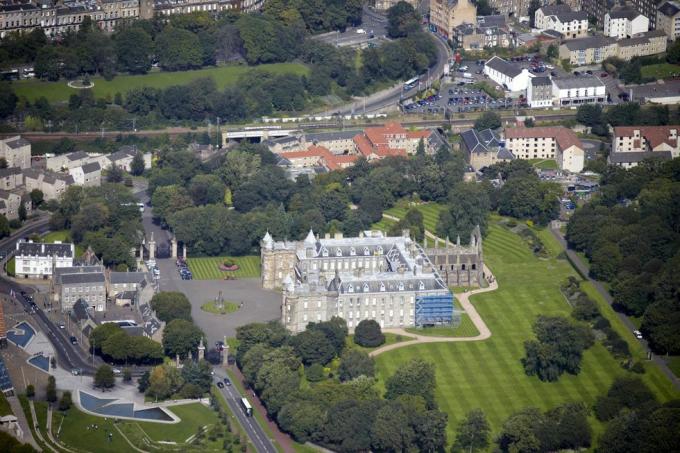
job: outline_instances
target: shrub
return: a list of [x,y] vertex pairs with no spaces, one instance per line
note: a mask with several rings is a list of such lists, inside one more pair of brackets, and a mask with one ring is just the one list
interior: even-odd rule
[[26,396],[29,398],[31,398],[35,396],[35,388],[33,384],[29,384],[26,388]]
[[69,410],[72,404],[72,399],[71,392],[69,391],[64,391],[64,392],[58,406],[59,410],[63,412]]
[[357,326],[354,333],[354,342],[358,345],[365,347],[376,347],[381,345],[385,342],[385,338],[381,331],[380,325],[374,320],[362,320]]
[[198,385],[190,383],[186,383],[182,388],[179,393],[181,398],[192,399],[199,398],[203,395],[203,391]]
[[644,366],[640,361],[636,362],[630,367],[630,371],[639,374],[644,374],[646,370],[645,370]]
[[574,307],[572,311],[572,317],[578,320],[586,321],[590,321],[597,318],[601,316],[600,312],[596,304],[586,295],[581,293],[575,302]]
[[305,375],[308,381],[313,382],[319,382],[325,378],[323,366],[319,363],[315,363],[305,368]]
[[603,317],[600,317],[595,320],[593,327],[595,329],[604,331],[606,329],[610,328],[611,324],[607,319]]

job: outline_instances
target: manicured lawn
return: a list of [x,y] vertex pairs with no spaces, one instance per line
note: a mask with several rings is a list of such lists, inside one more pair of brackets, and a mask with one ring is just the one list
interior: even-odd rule
[[5,396],[1,391],[0,394],[0,416],[10,415],[13,414],[11,407]]
[[679,377],[680,377],[680,356],[674,356],[669,358],[668,363],[669,367],[674,374]]
[[675,65],[667,63],[662,64],[644,65],[641,69],[642,77],[653,77],[657,79],[662,79],[672,77],[675,75],[680,75],[680,65]]
[[[94,416],[84,413],[73,407],[64,416],[56,410],[53,414],[53,432],[55,437],[68,447],[84,451],[111,453],[117,453],[130,450],[130,446],[121,436],[113,426],[113,419]],[[108,436],[109,432],[113,433],[110,442]],[[97,429],[93,429],[93,425],[97,425]],[[58,430],[61,425],[61,431]]]
[[66,242],[70,242],[70,236],[68,230],[60,230],[45,234],[42,238],[42,241],[46,243],[53,243],[57,241]]
[[199,426],[213,425],[219,422],[216,413],[210,408],[198,403],[192,403],[190,404],[173,406],[168,409],[178,416],[182,421],[177,424],[169,425],[160,423],[146,422],[139,422],[138,424],[147,435],[152,439],[156,441],[166,441],[182,443],[197,432]]
[[381,345],[377,347],[364,347],[354,343],[353,335],[348,335],[346,342],[346,348],[355,348],[366,352],[370,352],[380,347],[391,344],[398,343],[403,341],[407,341],[412,339],[412,337],[386,332],[384,334],[385,338],[385,342]]
[[535,167],[544,170],[556,170],[559,168],[556,161],[552,159],[532,159],[528,161]]
[[223,301],[223,307],[218,307],[215,301],[209,301],[201,306],[201,310],[211,313],[216,314],[225,314],[232,313],[238,310],[239,306],[236,302]]
[[[423,222],[426,230],[430,231],[431,233],[436,234],[436,228],[440,212],[444,210],[445,206],[437,203],[427,203],[415,206],[423,215]],[[388,214],[400,218],[400,219],[404,217],[410,208],[409,206],[397,206],[384,211]]]
[[[569,316],[570,308],[559,291],[559,287],[566,277],[576,274],[566,260],[559,260],[554,257],[546,260],[538,260],[517,235],[499,226],[492,221],[484,244],[486,260],[497,279],[500,288],[496,291],[473,296],[472,301],[492,332],[492,337],[486,341],[463,343],[435,343],[410,346],[385,353],[377,357],[379,386],[405,362],[417,356],[436,364],[438,406],[449,415],[449,441],[453,438],[456,426],[468,411],[478,407],[484,410],[495,434],[509,414],[528,406],[534,406],[544,410],[568,401],[582,401],[592,405],[597,396],[606,392],[615,377],[626,373],[599,342],[584,354],[581,373],[576,376],[564,375],[555,383],[541,382],[538,378],[526,376],[520,361],[524,354],[523,342],[534,337],[530,326],[539,314]],[[667,400],[680,395],[672,387],[669,381],[655,372],[651,365],[643,378],[661,400]]]
[[6,263],[5,267],[7,274],[11,276],[15,276],[16,274],[15,270],[16,268],[15,258],[13,257]]
[[463,314],[461,317],[461,322],[459,326],[455,327],[443,326],[419,328],[409,328],[405,329],[407,332],[425,336],[448,337],[470,337],[477,336],[479,332],[467,314]]
[[[93,93],[98,98],[109,96],[113,97],[117,93],[125,94],[129,90],[146,86],[158,88],[164,88],[174,85],[183,85],[199,78],[210,77],[214,79],[219,90],[236,83],[241,76],[255,69],[255,68],[243,65],[229,65],[188,71],[172,72],[154,71],[145,75],[118,75],[111,82],[99,77],[92,77],[91,80],[94,84]],[[18,97],[24,96],[31,101],[43,96],[50,102],[67,101],[71,94],[76,94],[78,90],[69,88],[66,81],[49,82],[37,80],[26,80],[12,83]],[[308,68],[302,64],[294,63],[278,63],[257,66],[256,68],[277,74],[291,73],[299,75],[308,74]]]
[[[194,279],[205,280],[223,279],[228,276],[232,276],[236,278],[255,278],[260,276],[260,256],[245,256],[243,257],[212,257],[188,258],[188,264]],[[234,261],[240,268],[235,271],[220,271],[219,266],[227,260]]]

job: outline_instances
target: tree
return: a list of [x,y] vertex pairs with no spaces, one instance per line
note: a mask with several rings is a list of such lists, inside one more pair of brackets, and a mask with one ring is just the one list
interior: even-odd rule
[[425,146],[423,138],[421,138],[418,143],[416,151],[416,155],[419,156],[424,156],[425,154]]
[[187,191],[184,187],[177,185],[158,187],[153,193],[151,200],[153,207],[154,220],[158,222],[163,226],[167,226],[167,219],[171,213],[174,213],[190,207],[193,205],[192,201]]
[[548,46],[546,54],[547,58],[551,60],[555,60],[559,58],[559,49],[557,45],[556,44],[552,44]]
[[494,112],[488,111],[490,112],[485,112],[475,121],[474,125],[474,129],[479,131],[487,129],[497,129],[501,127],[501,120],[500,115]]
[[3,83],[4,84],[0,84],[0,119],[4,119],[8,117],[14,113],[18,100],[18,98],[12,89],[8,85]]
[[123,371],[123,382],[128,383],[130,383],[132,380],[132,374],[130,369],[129,368],[125,368]]
[[408,451],[413,448],[416,434],[410,423],[409,416],[404,409],[402,405],[396,402],[390,402],[377,411],[375,419],[371,428],[371,443],[374,451]]
[[320,330],[306,330],[294,336],[291,340],[291,344],[302,361],[306,365],[317,363],[324,365],[330,361],[335,355],[335,349],[329,339]]
[[339,356],[342,352],[345,346],[348,333],[347,323],[342,317],[334,316],[328,321],[313,323],[309,323],[307,327],[308,330],[318,330],[324,333],[334,347],[335,353]]
[[143,375],[138,379],[138,391],[141,393],[145,393],[148,388],[150,384],[150,371],[145,371]]
[[489,442],[490,427],[484,413],[481,409],[475,409],[467,413],[463,421],[459,425],[454,445],[456,450],[465,451],[487,450]]
[[130,173],[135,176],[139,176],[143,174],[145,169],[144,157],[143,157],[142,153],[138,151],[133,158],[130,169],[131,169]]
[[151,69],[153,52],[153,41],[147,32],[141,27],[126,27],[115,34],[114,39],[118,65],[120,70],[136,74],[145,74]]
[[48,380],[46,388],[46,400],[51,403],[53,403],[57,401],[56,381],[54,376],[50,375],[49,377],[48,375]]
[[449,237],[456,240],[459,236],[462,243],[467,245],[474,229],[479,226],[483,235],[486,231],[488,214],[491,208],[487,187],[483,184],[460,182],[449,193],[447,209],[443,210],[440,214],[437,226],[437,233],[442,237]]
[[420,17],[414,9],[412,5],[404,1],[400,1],[387,10],[388,24],[387,29],[389,37],[394,38],[404,37],[419,30],[420,26]]
[[42,191],[38,189],[34,189],[30,192],[30,196],[33,206],[33,207],[37,207],[41,205],[43,203],[44,199],[44,195]]
[[530,23],[531,28],[535,28],[535,14],[537,10],[541,8],[541,4],[540,0],[531,0],[528,7],[528,12]]
[[18,211],[18,216],[20,221],[22,222],[26,220],[27,218],[27,212],[25,204],[22,202],[21,201]]
[[9,222],[5,216],[1,214],[0,215],[0,238],[2,238],[6,237],[10,235],[11,231],[9,224]]
[[63,412],[69,410],[72,404],[72,396],[70,391],[64,391],[61,398],[59,402],[58,409]]
[[391,376],[387,380],[385,385],[386,389],[385,399],[396,399],[402,395],[408,395],[421,396],[424,400],[428,408],[435,408],[434,392],[436,387],[434,365],[421,359],[412,359],[400,368]]
[[109,168],[106,177],[106,181],[113,183],[119,183],[123,181],[124,174],[122,169],[113,163]]
[[373,377],[375,372],[375,361],[365,352],[355,349],[347,349],[342,355],[338,374],[340,381],[348,381],[361,376]]
[[189,31],[169,26],[156,36],[156,52],[161,68],[170,71],[178,71],[190,69],[199,68],[202,64],[203,57],[198,36]]
[[535,433],[538,425],[541,421],[543,416],[537,408],[526,408],[510,416],[503,425],[497,440],[500,450],[504,452],[526,452],[528,453],[540,451],[540,442]]
[[277,417],[277,421],[281,429],[291,434],[298,442],[303,443],[313,439],[321,433],[326,422],[325,410],[316,403],[307,401],[294,401],[283,406],[279,412]]
[[151,397],[157,399],[155,400],[168,398],[181,387],[183,382],[178,369],[171,365],[165,364],[154,367],[150,372],[149,383],[146,394]]
[[385,342],[385,338],[381,331],[380,325],[374,320],[362,320],[356,325],[354,336],[354,342],[359,345],[365,347],[376,347],[381,345]]
[[667,49],[666,56],[667,61],[672,64],[676,64],[680,63],[680,40],[676,39]]
[[187,297],[182,292],[173,292],[165,291],[154,294],[150,302],[152,309],[156,312],[156,316],[162,321],[169,322],[175,319],[182,319],[187,321],[191,321],[191,304]]
[[202,393],[208,392],[212,383],[211,367],[207,361],[203,360],[196,362],[189,360],[184,363],[181,374],[185,384],[192,384]]
[[104,364],[97,368],[94,379],[94,386],[100,388],[105,389],[112,388],[115,384],[115,377],[112,368],[108,365]]
[[655,402],[656,398],[649,388],[638,378],[630,377],[620,377],[615,379],[608,391],[606,396],[599,396],[596,401],[594,408],[596,417],[601,421],[607,421],[617,416],[623,408],[630,409],[635,409],[649,402]]
[[174,319],[167,324],[164,330],[162,342],[166,355],[174,358],[177,354],[181,357],[189,357],[193,351],[196,351],[202,337],[204,336],[202,331],[192,323],[183,319]]
[[33,398],[35,395],[35,388],[33,384],[28,384],[26,388],[26,396],[29,398]]
[[193,177],[189,185],[188,191],[195,205],[200,205],[222,203],[225,192],[225,186],[224,184],[217,175],[206,175],[200,174]]

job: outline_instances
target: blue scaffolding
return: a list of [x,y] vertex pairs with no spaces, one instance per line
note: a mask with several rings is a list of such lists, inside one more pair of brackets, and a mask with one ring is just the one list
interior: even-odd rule
[[460,313],[456,310],[454,310],[453,295],[449,292],[448,294],[428,295],[417,296],[415,310],[415,325],[419,327],[430,325],[452,325],[456,326],[460,324]]

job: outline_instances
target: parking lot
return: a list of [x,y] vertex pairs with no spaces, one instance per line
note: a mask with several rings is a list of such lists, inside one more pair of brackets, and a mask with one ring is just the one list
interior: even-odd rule
[[469,85],[449,84],[444,86],[439,92],[428,97],[411,103],[405,104],[403,108],[406,113],[419,114],[444,114],[447,110],[451,113],[459,113],[480,111],[498,109],[508,109],[522,106],[524,103],[523,99],[515,99],[508,97],[502,97],[495,99],[490,96],[484,91],[480,89],[471,87]]

